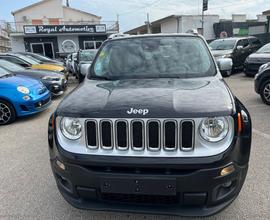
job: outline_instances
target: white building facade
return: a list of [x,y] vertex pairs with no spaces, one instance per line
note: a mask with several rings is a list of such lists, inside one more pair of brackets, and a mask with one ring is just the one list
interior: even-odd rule
[[[218,23],[219,21],[219,16],[217,15],[205,15],[204,18],[204,27],[202,31],[202,16],[196,15],[172,15],[167,17],[166,17],[153,22],[151,22],[151,32],[154,33],[184,33],[190,30],[196,30],[200,33],[203,33],[206,40],[211,40],[215,39],[215,35],[213,27],[214,23]],[[147,27],[148,26],[144,25],[143,26],[136,28],[126,32],[126,33],[131,34],[144,34],[148,32]]]

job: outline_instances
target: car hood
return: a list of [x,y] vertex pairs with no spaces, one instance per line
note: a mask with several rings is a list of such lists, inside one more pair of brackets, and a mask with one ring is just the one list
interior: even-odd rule
[[212,53],[214,57],[217,57],[225,55],[230,54],[234,51],[232,50],[211,50]]
[[[208,77],[203,79],[138,79],[110,81],[99,81],[87,80],[64,99],[58,107],[56,113],[61,116],[88,118],[167,118],[224,116],[231,115],[234,108],[231,92],[223,81],[213,77]],[[131,109],[148,109],[149,114],[145,115],[134,114],[130,115],[126,113]]]
[[258,61],[258,62],[262,61],[268,63],[266,62],[270,62],[270,53],[254,53],[252,54],[248,57],[249,62],[250,61]]
[[64,67],[56,64],[35,64],[37,65],[32,65],[31,68],[34,69],[48,70],[53,71],[59,71],[59,72],[64,70]]
[[41,83],[37,80],[29,77],[18,75],[8,75],[8,76],[0,78],[0,87],[4,87],[7,88],[13,87],[17,88],[19,86],[24,86],[30,88],[38,86],[36,85],[41,85]]
[[27,69],[26,69],[22,71],[17,71],[13,73],[16,73],[18,75],[23,75],[31,77],[38,79],[43,77],[45,76],[60,77],[64,77],[64,74],[59,72],[43,70]]

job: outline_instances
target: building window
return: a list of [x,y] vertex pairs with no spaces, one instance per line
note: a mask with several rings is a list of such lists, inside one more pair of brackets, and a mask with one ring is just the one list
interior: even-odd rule
[[97,49],[101,46],[103,42],[101,41],[84,41],[84,49]]
[[43,24],[43,21],[40,19],[33,19],[32,22],[33,25],[39,25]]
[[49,19],[49,24],[52,25],[59,25],[60,23],[58,18],[49,18],[48,21]]

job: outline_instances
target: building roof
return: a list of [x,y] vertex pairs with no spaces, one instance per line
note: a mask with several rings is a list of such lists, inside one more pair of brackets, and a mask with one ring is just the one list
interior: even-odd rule
[[45,2],[52,1],[50,0],[43,0],[41,1],[40,1],[36,3],[32,4],[22,8],[12,12],[10,13],[13,15],[17,13],[25,10],[42,4]]
[[91,13],[87,12],[77,9],[65,6],[62,7],[64,8],[75,11],[89,15],[93,16],[97,18],[101,19],[101,16],[98,16]]
[[[53,1],[51,0],[42,0],[38,2],[27,6],[12,12],[10,13],[13,15],[17,13],[31,8],[42,4],[49,1]],[[97,18],[101,19],[101,17],[87,12],[77,9],[69,7],[63,6],[63,8],[67,8],[71,10],[86,14],[93,16]]]
[[[196,16],[197,17],[201,17],[201,15],[171,15],[154,21],[150,23],[152,27],[155,26],[159,25],[171,19],[177,19],[183,17],[192,17]],[[145,25],[140,26],[130,30],[129,30],[124,33],[129,33],[136,32],[143,29],[147,28],[147,27],[146,23]],[[220,16],[218,15],[205,15],[205,17],[210,16]]]
[[270,10],[267,10],[262,13],[264,15],[270,15]]

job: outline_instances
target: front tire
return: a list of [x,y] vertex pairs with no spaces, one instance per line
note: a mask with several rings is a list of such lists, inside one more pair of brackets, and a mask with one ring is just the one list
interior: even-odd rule
[[270,80],[267,80],[262,86],[260,90],[260,95],[262,99],[265,104],[270,105]]
[[0,125],[6,125],[10,124],[14,122],[16,118],[16,113],[14,108],[9,102],[2,100],[0,100]]

